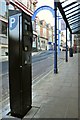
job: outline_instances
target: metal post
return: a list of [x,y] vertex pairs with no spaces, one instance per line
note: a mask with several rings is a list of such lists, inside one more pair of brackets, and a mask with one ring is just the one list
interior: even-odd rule
[[70,32],[70,47],[72,47],[72,34]]
[[59,24],[59,12],[58,14],[58,55],[60,55],[60,35]]
[[55,31],[54,29],[55,33],[55,38],[54,51],[54,72],[55,74],[58,73],[57,64],[57,2],[54,2],[54,11],[55,19],[54,17],[55,21],[54,19],[55,25],[55,29],[54,27]]
[[35,37],[36,41],[36,51],[38,51],[38,45],[37,36]]
[[70,57],[73,57],[73,53],[72,42],[72,34],[70,32],[70,47],[69,51],[70,53]]
[[68,62],[68,50],[67,39],[67,24],[66,26],[66,62]]

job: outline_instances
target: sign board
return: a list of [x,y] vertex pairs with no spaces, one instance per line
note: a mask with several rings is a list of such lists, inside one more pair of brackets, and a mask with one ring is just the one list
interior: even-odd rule
[[9,18],[9,29],[12,30],[17,26],[18,20],[18,16],[16,15],[12,16]]

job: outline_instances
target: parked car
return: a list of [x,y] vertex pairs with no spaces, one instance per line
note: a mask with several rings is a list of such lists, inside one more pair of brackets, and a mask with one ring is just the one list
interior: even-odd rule
[[[60,50],[62,51],[66,51],[66,45],[62,45],[61,47],[60,45]],[[69,51],[69,47],[67,45],[68,49]]]
[[62,46],[62,51],[66,51],[66,46],[64,46],[66,45]]

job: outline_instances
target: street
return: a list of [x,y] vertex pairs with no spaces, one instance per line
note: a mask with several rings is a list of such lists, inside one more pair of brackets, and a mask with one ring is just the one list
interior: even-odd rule
[[[37,55],[32,56],[32,84],[36,83],[38,79],[46,75],[47,74],[49,74],[47,73],[55,68],[53,68],[54,62],[54,55],[53,51],[44,51],[39,54],[35,54]],[[9,84],[8,69],[8,61],[3,61],[2,64],[2,100],[4,100],[8,98],[9,96]],[[65,59],[64,55],[66,54],[64,52],[60,52],[60,57],[58,57],[58,66],[63,63],[64,58]]]

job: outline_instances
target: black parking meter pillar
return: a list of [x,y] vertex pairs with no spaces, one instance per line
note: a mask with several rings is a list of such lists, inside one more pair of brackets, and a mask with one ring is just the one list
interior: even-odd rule
[[55,18],[54,23],[54,28],[55,30],[54,29],[55,33],[55,37],[54,50],[54,72],[55,74],[58,73],[57,64],[57,2],[54,2],[54,16],[55,14],[54,20]]
[[26,113],[30,110],[32,102],[32,91],[31,87],[32,83],[32,74],[31,59],[32,41],[32,27],[31,16],[30,16],[26,14],[22,11],[14,10],[9,10],[9,79],[10,97],[10,103],[11,115],[14,116],[22,118]]
[[66,62],[68,62],[68,50],[67,39],[67,24],[66,26]]

